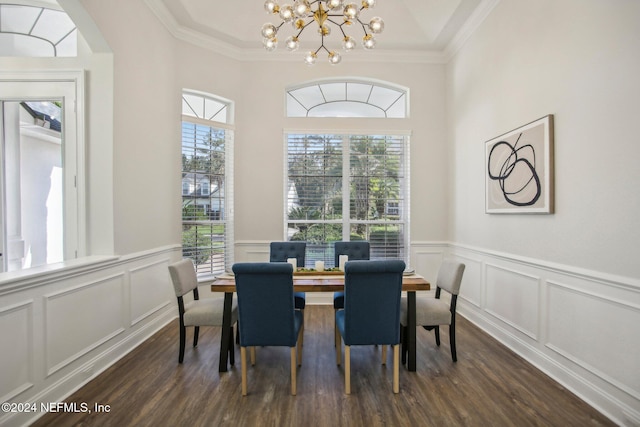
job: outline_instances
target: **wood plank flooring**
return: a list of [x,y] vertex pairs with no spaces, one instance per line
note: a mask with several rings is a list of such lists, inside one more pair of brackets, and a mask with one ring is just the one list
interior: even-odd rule
[[68,398],[66,402],[109,405],[109,413],[49,413],[35,422],[33,426],[295,426],[519,426],[614,426],[612,422],[459,315],[457,329],[458,363],[451,362],[447,327],[441,331],[442,345],[437,348],[433,333],[419,328],[417,333],[418,349],[418,372],[408,372],[403,365],[400,370],[400,394],[392,394],[392,351],[388,351],[387,366],[380,365],[381,349],[374,347],[352,347],[352,395],[344,395],[344,370],[335,363],[333,332],[333,309],[329,306],[308,306],[306,310],[303,360],[297,376],[297,396],[290,396],[289,348],[257,348],[257,364],[248,371],[248,396],[241,397],[240,350],[236,346],[236,364],[226,373],[217,373],[220,328],[201,328],[198,348],[191,347],[192,329],[188,330],[188,341],[183,365],[178,364],[178,321],[171,323],[113,366]]

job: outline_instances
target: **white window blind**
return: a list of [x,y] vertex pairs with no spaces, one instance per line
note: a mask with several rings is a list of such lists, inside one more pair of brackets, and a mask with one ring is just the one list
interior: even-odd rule
[[193,259],[198,275],[218,274],[230,268],[233,262],[233,218],[232,214],[233,200],[233,130],[202,124],[202,120],[197,121],[183,115],[182,132],[182,232],[183,256]]
[[402,259],[408,262],[408,147],[408,137],[403,135],[356,135],[300,134],[289,133],[287,137],[287,201],[286,212],[287,236],[289,240],[307,241],[306,265],[312,266],[316,260],[324,260],[326,265],[334,266],[333,242],[341,240],[368,240],[371,245],[371,259]]

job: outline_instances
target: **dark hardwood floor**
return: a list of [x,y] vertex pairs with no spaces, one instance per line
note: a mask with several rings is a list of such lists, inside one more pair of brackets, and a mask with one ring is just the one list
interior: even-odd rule
[[452,363],[449,349],[447,328],[442,328],[442,347],[436,347],[433,332],[418,329],[418,372],[409,372],[402,366],[400,372],[400,394],[392,394],[392,351],[385,367],[380,362],[380,347],[352,347],[352,395],[344,395],[343,368],[336,366],[333,339],[333,309],[329,306],[307,306],[303,360],[297,376],[297,396],[290,396],[289,348],[258,348],[256,366],[249,367],[248,380],[249,396],[241,397],[240,350],[236,346],[236,364],[226,373],[218,374],[219,328],[201,328],[198,348],[191,347],[192,329],[190,329],[184,364],[178,364],[178,321],[171,323],[113,366],[68,398],[66,402],[109,405],[109,413],[49,413],[38,420],[33,426],[295,426],[532,426],[613,426],[612,422],[469,322],[460,317],[457,329],[458,363]]

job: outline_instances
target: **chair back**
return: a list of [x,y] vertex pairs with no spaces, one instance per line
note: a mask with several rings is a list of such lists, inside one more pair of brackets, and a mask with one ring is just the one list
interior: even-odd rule
[[286,242],[270,242],[270,262],[286,262],[290,258],[296,258],[297,267],[305,267],[306,242],[294,241],[290,241]]
[[297,338],[296,316],[294,314],[293,269],[289,263],[235,263],[232,268],[235,277],[239,316],[240,345],[244,347],[253,346],[295,346]]
[[346,345],[394,345],[400,343],[400,304],[402,285],[402,275],[405,268],[405,262],[398,260],[383,260],[381,261],[348,261],[345,266],[344,341]]
[[193,262],[191,259],[186,258],[170,265],[169,266],[169,270],[176,296],[180,297],[195,289],[198,285],[197,276]]
[[458,295],[460,290],[461,282],[465,268],[465,264],[450,260],[444,260],[441,265],[437,275],[436,284],[437,287],[445,290],[453,295]]
[[336,241],[334,244],[334,265],[339,266],[339,255],[347,255],[350,260],[370,260],[370,245],[368,241]]

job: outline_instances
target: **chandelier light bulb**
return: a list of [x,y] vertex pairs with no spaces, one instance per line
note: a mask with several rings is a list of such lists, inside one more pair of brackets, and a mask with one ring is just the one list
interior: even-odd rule
[[262,26],[261,33],[264,39],[269,39],[274,38],[277,32],[277,29],[274,24],[268,23],[267,23]]
[[376,1],[377,0],[362,0],[362,7],[365,8],[371,8],[375,7]]
[[289,51],[294,51],[298,49],[299,47],[299,43],[298,38],[294,36],[291,36],[287,38],[285,42],[286,46]]
[[340,63],[341,59],[342,59],[340,54],[335,52],[336,51],[331,51],[328,56],[329,60],[332,65],[336,65],[336,64]]
[[310,4],[308,0],[296,0],[293,7],[295,15],[300,18],[308,17],[311,11],[311,7]]
[[271,14],[274,14],[279,12],[279,6],[276,1],[272,0],[266,0],[264,4],[264,7],[265,11]]
[[369,23],[369,29],[370,29],[372,33],[377,34],[381,33],[384,29],[384,21],[379,17],[373,17]]
[[343,5],[343,0],[327,0],[326,2],[326,6],[331,10],[335,10],[341,8]]
[[317,59],[317,56],[315,52],[309,52],[305,55],[304,59],[305,63],[310,66],[315,64]]
[[356,46],[356,40],[350,36],[346,36],[343,40],[343,44],[342,45],[344,50],[349,51],[353,50]]
[[364,48],[368,49],[372,49],[375,48],[376,44],[376,40],[375,39],[372,35],[368,34],[363,37],[363,44]]
[[263,42],[264,49],[270,52],[275,50],[277,47],[277,38],[274,37],[270,39],[264,39]]
[[359,15],[359,9],[356,3],[350,3],[346,5],[345,5],[343,13],[344,15],[345,20],[351,21],[357,19]]
[[282,6],[281,5],[279,15],[282,20],[286,22],[292,22],[295,17],[293,6],[286,4]]

